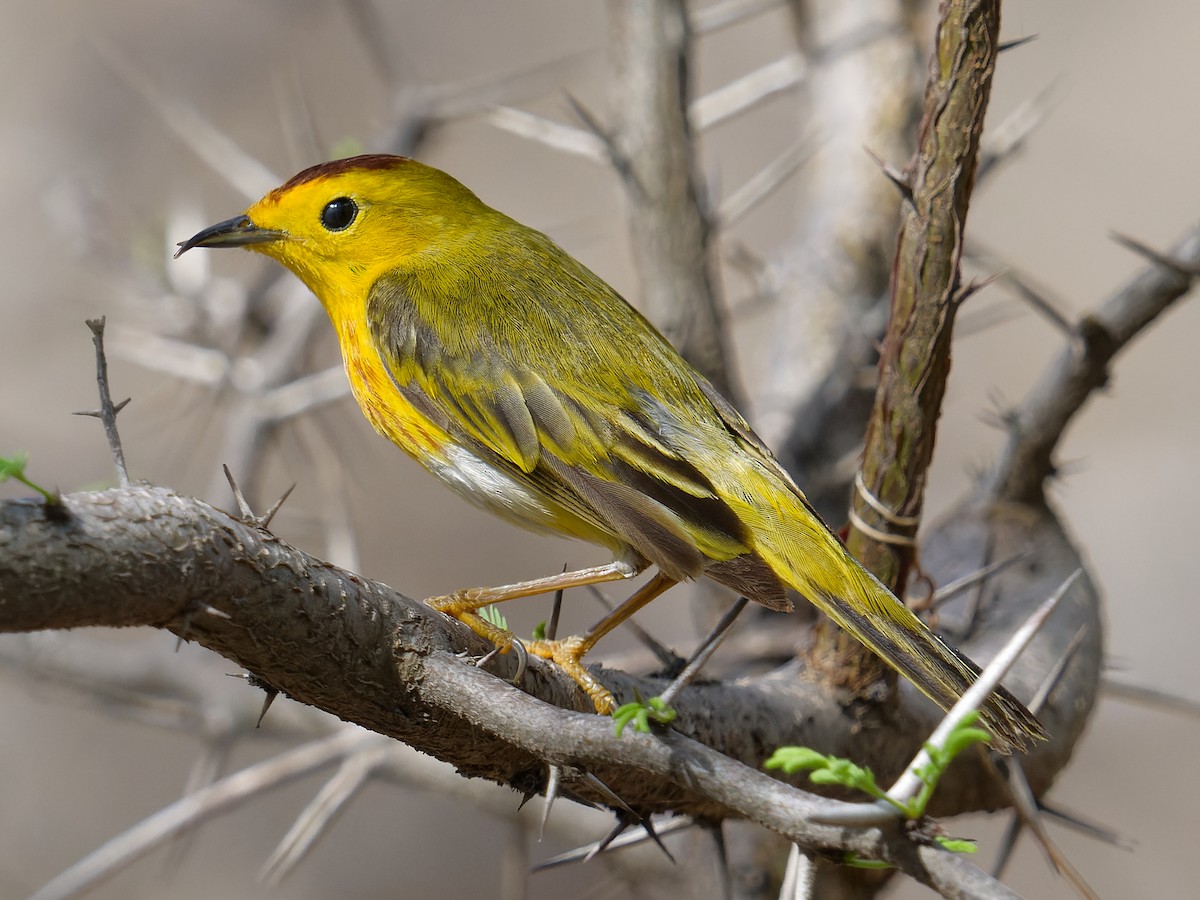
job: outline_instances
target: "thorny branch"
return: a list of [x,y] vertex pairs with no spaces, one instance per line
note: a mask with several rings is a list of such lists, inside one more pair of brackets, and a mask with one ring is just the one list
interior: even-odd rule
[[77,415],[91,416],[101,419],[109,445],[118,478],[118,483],[122,486],[128,486],[130,482],[116,420],[118,414],[130,402],[128,398],[114,405],[109,388],[107,360],[104,347],[105,318],[87,320],[88,327],[92,331],[96,357],[96,376],[100,397],[100,405],[99,409],[77,413]]
[[[540,790],[547,763],[594,775],[640,813],[672,809],[701,819],[747,818],[810,846],[849,850],[872,857],[901,858],[897,836],[870,831],[848,834],[807,824],[813,811],[831,803],[781,784],[754,769],[768,748],[803,739],[863,755],[855,718],[830,709],[828,691],[791,673],[737,685],[711,684],[686,688],[675,702],[686,732],[616,738],[609,720],[556,707],[587,704],[573,684],[548,665],[531,665],[519,690],[461,658],[462,652],[482,653],[481,642],[461,626],[374,582],[313,559],[265,532],[163,488],[136,487],[63,497],[66,515],[48,516],[41,502],[13,501],[0,505],[0,598],[4,599],[3,631],[27,631],[86,625],[153,625],[166,628],[243,664],[267,685],[452,762],[464,774],[488,778],[523,790]],[[911,706],[895,724],[895,740],[881,741],[868,762],[892,774],[902,762],[888,748],[912,748],[938,716],[910,697]],[[988,806],[1004,800],[964,769],[946,791]],[[621,697],[654,692],[663,683],[607,671],[603,676]],[[929,879],[964,877],[959,864],[936,860],[925,870]],[[1050,747],[1045,768],[1032,776],[1041,787],[1065,758]],[[571,786],[580,797],[606,802],[584,779]]]
[[1019,406],[1005,416],[1009,434],[1008,443],[991,476],[991,490],[1001,499],[1034,504],[1043,504],[1045,481],[1055,473],[1053,454],[1070,422],[1096,390],[1108,384],[1111,361],[1140,333],[1192,289],[1200,272],[1200,228],[1191,228],[1163,255],[1129,238],[1117,238],[1126,246],[1151,260],[1149,265],[1093,312],[1070,324],[1067,344]]
[[[998,0],[943,4],[932,56],[917,153],[907,173],[912,202],[905,204],[892,276],[891,319],[881,352],[875,405],[868,423],[862,470],[865,489],[856,493],[853,509],[856,514],[847,545],[863,563],[893,589],[904,589],[916,545],[877,541],[859,523],[881,521],[868,502],[868,492],[897,518],[918,523],[950,364],[950,347],[956,308],[963,237],[997,52],[1000,13]],[[883,520],[882,531],[892,530]]]

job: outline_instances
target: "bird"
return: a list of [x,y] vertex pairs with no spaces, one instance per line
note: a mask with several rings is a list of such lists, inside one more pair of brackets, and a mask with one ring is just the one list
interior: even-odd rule
[[[493,603],[654,572],[629,598],[583,635],[527,642],[527,651],[554,661],[588,693],[598,714],[612,712],[615,698],[581,660],[614,627],[677,583],[706,577],[772,610],[790,611],[794,594],[807,599],[946,710],[978,676],[979,668],[940,638],[852,556],[741,414],[620,294],[546,235],[492,208],[448,173],[406,157],[371,153],[307,167],[234,218],[214,224],[179,244],[176,256],[194,248],[242,247],[270,257],[295,274],[321,302],[336,332],[353,396],[374,428],[470,502],[525,528],[589,541],[612,552],[611,562],[507,585],[466,589],[425,601],[506,650],[516,638],[479,613]],[[980,720],[1001,752],[1025,748],[1046,735],[1034,715],[1001,686],[980,707]]]

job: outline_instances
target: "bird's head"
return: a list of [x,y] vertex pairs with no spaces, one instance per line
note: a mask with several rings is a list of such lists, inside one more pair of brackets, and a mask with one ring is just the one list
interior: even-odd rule
[[302,171],[249,207],[243,215],[218,223],[180,243],[176,256],[195,247],[245,247],[272,257],[295,273],[329,309],[353,297],[360,302],[383,274],[406,271],[425,253],[443,253],[462,245],[496,213],[480,201],[470,190],[442,171],[404,157],[387,155],[367,155],[324,163]]

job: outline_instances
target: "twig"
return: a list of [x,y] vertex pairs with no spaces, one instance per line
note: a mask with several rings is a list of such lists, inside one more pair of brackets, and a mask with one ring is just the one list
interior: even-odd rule
[[745,597],[739,597],[714,627],[682,670],[660,696],[662,702],[669,706],[681,689],[691,683],[699,674],[704,666],[728,634],[730,629],[749,602]]
[[816,884],[815,860],[794,843],[790,848],[785,871],[779,894],[780,900],[814,900]]
[[130,483],[122,446],[117,427],[116,417],[130,401],[129,397],[117,404],[113,403],[109,389],[107,363],[103,343],[105,324],[105,316],[98,319],[85,320],[92,333],[96,356],[96,378],[99,391],[100,405],[98,410],[78,412],[74,414],[100,418],[103,424],[118,477],[118,484],[126,488]]
[[784,0],[720,0],[694,10],[690,13],[690,21],[697,34],[704,34],[731,26],[781,5]]
[[272,788],[281,786],[337,761],[373,742],[383,741],[379,736],[359,729],[348,728],[329,737],[322,738],[220,780],[163,808],[108,842],[61,873],[32,895],[31,900],[63,900],[76,896],[100,883],[185,828],[204,818],[226,811]]
[[[720,900],[734,900],[733,874],[730,866],[729,849],[725,838],[723,822],[711,825],[708,829],[713,839],[720,882]],[[660,827],[660,833],[664,829]]]
[[1103,678],[1101,685],[1102,691],[1107,695],[1123,701],[1155,708],[1200,719],[1200,702],[1177,694],[1146,686],[1123,682],[1110,676]]
[[95,38],[93,46],[101,58],[126,84],[139,93],[164,124],[220,178],[248,200],[256,200],[281,180],[206,119],[192,104],[177,98],[171,98],[160,90],[154,79],[137,67],[127,54],[114,45]]
[[963,591],[985,581],[988,577],[1001,571],[1016,563],[1027,559],[1031,553],[1030,549],[1006,558],[994,561],[964,576],[937,588],[929,602],[929,609],[935,609],[941,604],[949,601]]
[[[1057,98],[1057,84],[1052,84],[1023,103],[996,127],[989,130],[982,145],[976,183],[981,183],[996,172],[1003,165],[1018,155],[1031,135],[1044,121]],[[1018,46],[1025,40],[1000,45],[999,51],[1003,52],[1006,47]]]
[[1091,887],[1051,838],[1042,823],[1036,799],[1019,766],[1004,762],[1003,766],[1014,801],[1014,810],[1024,826],[1032,833],[1054,871],[1062,877],[1086,900],[1099,900],[1099,896]]
[[260,878],[270,887],[277,887],[307,854],[313,845],[328,829],[350,801],[368,782],[371,776],[388,755],[389,748],[384,741],[365,745],[356,751],[345,756],[337,772],[326,783],[296,820],[260,871]]
[[726,84],[697,99],[689,107],[689,117],[693,128],[699,132],[705,131],[745,113],[770,98],[790,90],[801,84],[807,75],[809,67],[804,57],[798,53],[791,53]]
[[511,107],[497,106],[486,113],[484,119],[494,127],[536,142],[555,150],[578,156],[597,162],[604,162],[610,158],[605,140],[590,131],[557,122],[540,115]]
[[698,176],[689,114],[691,41],[684,0],[619,1],[610,6],[616,71],[616,120],[611,137],[616,157],[628,163],[627,194],[630,204],[628,220],[641,291],[641,308],[690,362],[709,379],[721,394],[736,403],[730,354],[712,244],[714,232],[702,180]]
[[[655,657],[664,671],[673,672],[678,670],[686,661],[668,647],[660,642],[631,617],[622,622],[622,627],[631,632]],[[615,607],[602,592],[597,589],[595,585],[589,585],[588,590],[599,603],[610,613]]]
[[1187,231],[1166,254],[1154,253],[1152,263],[1094,311],[1072,324],[1070,340],[1010,417],[1009,440],[990,478],[991,490],[998,499],[1037,504],[1044,498],[1044,482],[1054,472],[1053,455],[1066,428],[1097,388],[1107,385],[1111,360],[1151,323],[1192,289],[1200,262],[1200,226]]
[[727,229],[751,211],[762,201],[773,194],[780,186],[790,178],[811,158],[815,151],[811,141],[801,139],[765,166],[737,190],[728,195],[721,203],[714,218],[718,229]]

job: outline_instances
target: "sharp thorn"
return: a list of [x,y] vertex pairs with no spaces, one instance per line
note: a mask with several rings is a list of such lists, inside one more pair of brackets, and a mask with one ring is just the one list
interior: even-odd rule
[[598,119],[584,104],[568,91],[565,95],[566,100],[572,111],[586,128],[611,148],[611,136]]
[[545,828],[554,802],[558,794],[561,781],[562,767],[552,764],[548,768],[548,775],[545,788],[545,802],[539,826],[539,842],[543,841]]
[[273,518],[295,489],[297,484],[293,483],[279,498],[261,518],[260,525],[263,529],[268,529]]
[[1082,818],[1077,814],[1060,809],[1039,801],[1039,805],[1043,815],[1053,818],[1062,823],[1094,838],[1127,851],[1132,851],[1135,846],[1133,841],[1106,827]]
[[723,830],[723,823],[718,821],[712,824],[708,829],[713,838],[717,855],[718,868],[721,881],[721,900],[734,900],[732,872],[729,864],[728,849]]
[[1078,629],[1055,664],[1043,679],[1039,688],[1027,707],[1034,715],[1038,715],[1051,694],[1062,678],[1068,665],[1081,645],[1083,640],[1087,633],[1087,626],[1083,625]]
[[588,130],[602,142],[610,163],[624,182],[641,200],[647,196],[646,190],[637,177],[630,162],[618,149],[609,130],[578,100],[567,91],[566,100],[574,113]]
[[1172,270],[1185,277],[1190,278],[1200,277],[1200,266],[1182,261],[1161,253],[1133,238],[1115,231],[1111,237],[1118,243],[1135,253],[1142,256],[1154,263]]
[[482,668],[494,658],[500,654],[501,648],[497,646],[489,651],[475,662],[475,667]]
[[864,148],[866,152],[875,162],[885,176],[899,191],[903,199],[910,205],[914,205],[914,189],[910,179],[876,154],[869,148]]
[[[564,590],[561,588],[555,592],[551,613],[545,632],[546,639],[551,641],[556,640],[564,594]],[[564,563],[563,572],[566,572],[567,567]]]
[[517,808],[519,812],[533,797],[538,796],[537,791],[527,791],[523,793],[522,799]]
[[266,691],[263,704],[258,718],[256,722],[256,729],[260,727],[268,711],[279,694],[279,690],[272,688],[267,688]]
[[204,604],[200,607],[202,611],[214,617],[226,620],[231,620],[232,616],[228,613],[213,606],[208,604]]
[[[664,671],[670,673],[680,670],[686,661],[676,653],[659,642],[632,619],[627,619],[621,624],[634,634],[654,655],[658,660]],[[589,590],[597,600],[610,613],[616,607],[593,585],[587,585]]]
[[[1032,552],[1029,548],[1007,557],[990,563],[962,577],[937,588],[929,602],[929,608],[934,610],[963,591],[982,583],[988,578],[1018,562],[1029,558]],[[1006,415],[1002,413],[994,414],[994,424],[1003,426],[1006,421]]]
[[251,522],[255,521],[255,516],[230,469],[227,464],[222,464],[222,468],[233,494],[239,512],[239,516],[246,522]]
[[991,873],[994,878],[1000,878],[1011,857],[1019,837],[1024,827],[1022,820],[1019,815],[1013,813],[1002,837],[996,859],[992,866]]
[[586,863],[601,853],[618,837],[629,827],[630,823],[623,815],[618,817],[617,822],[613,829],[584,856],[581,862]]
[[653,825],[651,817],[648,815],[640,819],[640,824],[648,835],[673,865],[677,865],[677,862],[665,845],[656,831]]
[[584,774],[583,780],[604,796],[609,805],[633,814],[635,812],[623,800],[595,775],[589,772]]
[[967,300],[975,294],[999,280],[1000,276],[998,273],[979,279],[973,279],[960,286],[952,301],[956,306],[960,306]]
[[[599,845],[592,843],[565,852],[532,866],[530,871],[535,872],[567,864],[579,862],[594,855]],[[629,831],[609,843],[608,847],[612,850],[638,845],[650,839],[644,827]],[[677,816],[665,822],[657,829],[660,834],[672,833],[697,825],[695,821],[685,816]]]
[[744,597],[739,597],[737,601],[726,611],[695,652],[691,658],[671,683],[660,695],[662,701],[670,707],[679,691],[695,680],[701,670],[728,634],[730,629],[749,601]]
[[1016,292],[1018,296],[1049,321],[1063,334],[1069,336],[1073,334],[1073,323],[1048,299],[1030,285],[1024,276],[1011,269],[1000,274],[1000,278]]
[[1038,39],[1039,35],[1035,33],[1008,41],[1000,42],[997,46],[997,54],[1002,53],[1029,43]]

